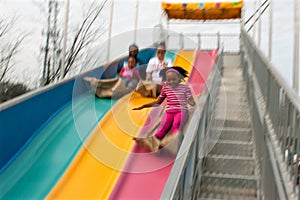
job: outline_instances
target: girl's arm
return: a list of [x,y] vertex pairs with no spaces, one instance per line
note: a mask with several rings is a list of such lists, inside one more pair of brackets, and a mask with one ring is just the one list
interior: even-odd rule
[[124,70],[124,68],[121,68],[119,72],[118,71],[118,75],[120,78]]
[[188,104],[192,106],[195,106],[195,102],[193,97],[191,97],[187,99]]
[[152,76],[152,73],[150,72],[148,72],[146,77],[146,81],[150,81]]
[[138,71],[139,70],[134,70],[133,77],[135,79],[141,80],[141,77]]
[[160,105],[164,100],[164,98],[162,97],[158,97],[156,101],[146,104],[143,105],[132,109],[135,110],[140,110],[144,108],[151,107],[156,107]]

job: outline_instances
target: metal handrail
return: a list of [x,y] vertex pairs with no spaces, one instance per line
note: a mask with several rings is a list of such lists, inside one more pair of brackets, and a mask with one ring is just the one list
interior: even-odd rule
[[173,32],[169,31],[167,37],[166,36],[167,40],[166,42],[168,45],[168,49],[174,50],[185,49],[191,49],[212,50],[220,47],[221,43],[224,47],[224,52],[232,52],[236,53],[240,51],[240,34],[236,34],[212,33],[183,33]]
[[[246,32],[242,30],[241,37],[243,59],[243,72],[246,82],[251,110],[253,131],[255,140],[256,149],[261,177],[260,189],[266,199],[300,199],[299,195],[299,179],[298,160],[300,153],[300,134],[296,131],[300,129],[300,102],[298,97],[295,92],[287,84],[267,59],[263,55]],[[192,199],[197,197],[199,192],[199,185],[201,182],[203,159],[197,155],[205,148],[205,141],[207,129],[207,123],[211,116],[209,114],[213,106],[213,102],[214,94],[211,90],[216,90],[217,86],[216,82],[217,78],[214,70],[210,75],[208,82],[209,87],[205,89],[200,98],[198,105],[187,129],[187,133],[183,141],[177,157],[166,185],[161,197],[163,199]],[[222,67],[221,61],[215,68]],[[222,55],[218,58],[222,61]]]
[[[299,98],[294,90],[292,90],[268,60],[264,57],[262,52],[257,48],[252,40],[245,30],[242,30],[242,36],[244,59],[244,75],[247,82],[248,96],[251,106],[252,118],[254,122],[254,131],[256,139],[258,156],[261,160],[260,165],[262,172],[263,191],[265,191],[266,199],[270,198],[283,199],[300,199],[299,192],[299,182],[298,157],[299,159],[300,136],[297,131],[300,127],[300,103]],[[258,142],[263,141],[263,146]]]

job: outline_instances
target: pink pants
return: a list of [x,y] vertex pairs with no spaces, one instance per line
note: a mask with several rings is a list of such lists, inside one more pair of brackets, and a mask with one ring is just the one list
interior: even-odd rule
[[167,133],[170,129],[171,127],[171,133],[173,134],[180,130],[184,125],[186,122],[188,118],[188,111],[186,110],[167,110],[164,114],[162,118],[162,120],[158,128],[158,130],[155,134],[156,137],[160,139],[162,139]]

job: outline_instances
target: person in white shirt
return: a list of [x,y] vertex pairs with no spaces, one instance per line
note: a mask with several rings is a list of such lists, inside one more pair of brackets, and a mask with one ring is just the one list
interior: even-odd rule
[[146,81],[151,81],[155,83],[161,83],[162,79],[159,74],[161,69],[165,68],[166,67],[171,67],[172,65],[172,60],[168,58],[165,58],[166,48],[164,44],[159,44],[156,51],[156,57],[150,59],[147,66],[146,71],[147,75],[146,77]]

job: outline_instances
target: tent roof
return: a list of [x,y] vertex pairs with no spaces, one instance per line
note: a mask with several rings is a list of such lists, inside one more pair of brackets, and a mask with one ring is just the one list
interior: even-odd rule
[[241,19],[241,10],[243,6],[243,1],[234,1],[232,2],[206,2],[200,3],[202,2],[196,3],[172,3],[162,2],[161,7],[166,13],[169,19],[195,20],[214,20],[237,19]]

